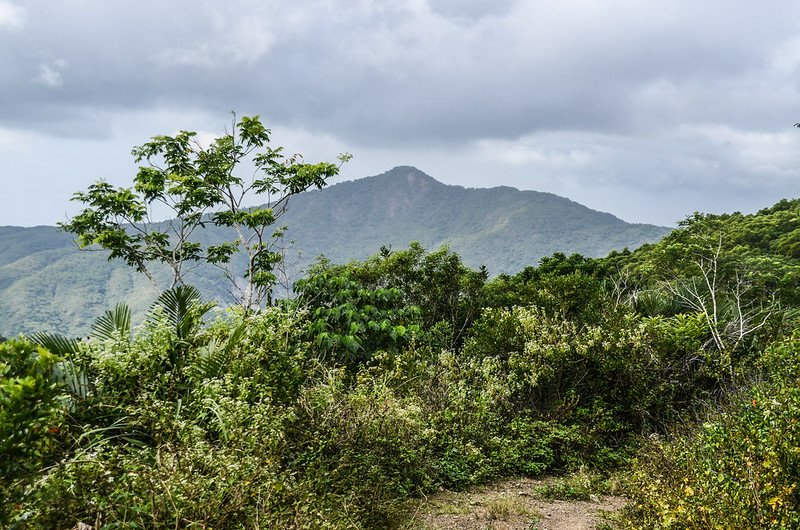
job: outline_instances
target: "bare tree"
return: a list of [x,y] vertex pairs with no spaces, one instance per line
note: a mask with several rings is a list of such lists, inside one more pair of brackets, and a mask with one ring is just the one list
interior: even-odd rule
[[679,278],[666,282],[665,286],[677,300],[685,306],[703,315],[708,325],[713,345],[722,355],[728,369],[732,369],[731,356],[737,349],[745,338],[765,326],[772,314],[772,310],[766,308],[758,302],[758,297],[751,296],[754,287],[745,270],[738,266],[730,270],[722,264],[723,236],[721,232],[715,242],[707,247],[705,252],[700,252],[695,255],[694,263],[698,271],[697,275],[689,279]]

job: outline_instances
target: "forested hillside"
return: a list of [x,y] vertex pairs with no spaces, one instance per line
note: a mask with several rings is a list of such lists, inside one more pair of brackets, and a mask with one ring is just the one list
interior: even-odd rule
[[486,266],[492,275],[516,272],[555,252],[576,253],[599,258],[614,250],[631,249],[656,241],[668,233],[669,229],[652,225],[627,223],[609,214],[596,211],[557,195],[533,191],[521,191],[511,187],[471,188],[445,185],[413,167],[402,166],[375,177],[337,184],[322,190],[315,190],[294,198],[287,217],[287,238],[296,240],[296,246],[310,256],[323,254],[336,262],[363,259],[383,246],[405,249],[411,241],[418,241],[426,248],[435,249],[445,244],[460,255],[465,264],[473,268]]
[[800,200],[786,200],[752,215],[694,215],[658,243],[598,258],[557,253],[517,272],[494,277],[466,265],[455,251],[387,248],[361,262],[318,262],[296,286],[297,297],[262,309],[217,311],[195,289],[184,286],[162,293],[140,329],[131,330],[129,310],[120,305],[97,320],[88,339],[77,341],[51,334],[36,334],[0,345],[0,429],[2,474],[0,523],[18,528],[72,527],[80,522],[100,527],[311,528],[400,528],[409,521],[409,500],[441,488],[459,489],[504,477],[550,473],[590,477],[551,489],[551,495],[590,495],[617,485],[632,501],[610,524],[623,528],[794,528],[800,526],[800,469],[796,447],[800,446],[800,299]]
[[[509,188],[470,189],[445,185],[411,167],[398,167],[384,174],[294,196],[282,222],[289,227],[286,237],[288,270],[292,280],[321,253],[336,262],[363,259],[383,246],[402,249],[415,240],[431,250],[447,243],[473,269],[485,265],[492,275],[514,272],[556,251],[596,256],[658,240],[670,230],[652,225],[633,225],[555,195]],[[80,253],[69,235],[53,227],[0,227],[0,334],[51,330],[77,336],[86,334],[92,322],[108,307],[125,300],[134,311],[134,321],[139,322],[159,291],[119,261],[108,263],[104,252]],[[226,282],[219,281],[218,271],[208,266],[197,269],[190,278],[206,297],[228,304],[232,301]],[[207,243],[218,243],[230,238],[230,230],[208,225],[200,238]]]

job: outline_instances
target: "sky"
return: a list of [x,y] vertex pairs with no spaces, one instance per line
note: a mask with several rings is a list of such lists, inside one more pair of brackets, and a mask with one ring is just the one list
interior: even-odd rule
[[332,160],[343,151],[355,155],[336,180],[348,180],[382,173],[398,165],[412,165],[443,182],[468,187],[508,186],[555,193],[629,221],[673,225],[693,212],[756,211],[781,199],[800,196],[800,130],[792,125],[800,120],[800,2],[733,0],[487,0],[228,0],[224,2],[197,0],[0,0],[0,225],[54,224],[79,211],[69,197],[99,179],[129,187],[137,170],[129,151],[155,135],[193,129],[209,139],[229,129],[232,109],[240,115],[258,115],[273,132],[273,141],[309,161]]

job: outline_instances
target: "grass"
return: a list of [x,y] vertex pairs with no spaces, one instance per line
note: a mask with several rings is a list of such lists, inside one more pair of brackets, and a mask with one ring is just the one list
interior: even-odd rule
[[495,520],[505,520],[511,517],[536,515],[534,511],[522,501],[519,497],[512,494],[508,494],[488,499],[483,505],[488,513],[488,518]]
[[591,500],[592,496],[618,493],[620,487],[618,479],[611,477],[605,478],[599,475],[590,473],[581,468],[576,472],[547,484],[536,489],[537,493],[548,499],[563,500],[579,500],[586,501]]

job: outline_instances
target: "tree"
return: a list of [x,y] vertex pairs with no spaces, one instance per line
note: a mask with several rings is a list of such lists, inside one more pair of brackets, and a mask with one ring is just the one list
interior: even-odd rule
[[478,271],[471,270],[462,263],[460,256],[444,246],[433,252],[428,252],[417,242],[412,242],[407,250],[393,250],[385,246],[376,254],[362,262],[352,262],[339,268],[367,289],[399,289],[407,306],[417,306],[421,312],[421,323],[424,330],[431,331],[436,325],[445,340],[443,347],[455,349],[460,346],[474,320],[480,316],[483,299],[482,294],[489,272],[483,267]]
[[[680,223],[680,227],[654,246],[637,265],[650,279],[650,289],[633,295],[636,302],[641,294],[651,293],[679,311],[700,315],[705,322],[710,337],[704,348],[709,352],[715,352],[719,366],[728,375],[734,375],[736,362],[747,356],[755,354],[770,337],[779,332],[777,325],[783,313],[782,305],[791,300],[791,286],[796,283],[798,268],[791,258],[775,253],[771,243],[787,229],[778,227],[770,215],[761,213],[750,216],[737,214],[713,215],[694,214]],[[647,310],[653,301],[645,298],[644,305]]]
[[[77,192],[72,199],[86,204],[85,210],[59,227],[76,235],[79,247],[86,248],[96,245],[110,252],[109,259],[120,259],[148,277],[159,288],[153,269],[154,265],[165,264],[171,273],[169,288],[185,283],[185,273],[205,262],[217,267],[231,283],[231,293],[247,308],[257,306],[267,300],[276,281],[275,269],[282,257],[276,246],[283,233],[283,229],[268,231],[286,211],[290,197],[313,187],[322,188],[352,156],[346,153],[339,156],[339,163],[305,163],[301,155],[284,156],[282,147],[269,146],[271,131],[265,128],[258,116],[237,118],[234,113],[231,130],[204,146],[197,140],[195,132],[181,131],[174,136],[160,135],[131,151],[136,162],[141,163],[132,188],[115,187],[103,180],[91,185],[86,192]],[[235,238],[216,244],[203,244],[199,236],[206,225],[229,228]],[[167,212],[169,220],[154,223],[154,212]],[[239,253],[245,257],[244,266],[237,269],[232,258]],[[248,207],[256,198],[264,198],[265,207]],[[253,175],[245,177],[241,173],[250,169]]]
[[420,308],[405,302],[404,291],[396,287],[386,287],[364,284],[348,266],[332,266],[324,260],[314,266],[307,277],[295,283],[295,290],[300,296],[301,303],[309,310],[308,338],[315,343],[322,356],[329,356],[354,370],[371,360],[374,354],[379,351],[395,353],[402,350],[420,330]]
[[754,288],[755,282],[750,278],[757,272],[746,268],[746,262],[727,264],[723,254],[723,235],[721,232],[716,243],[708,246],[705,253],[698,253],[694,258],[698,274],[688,278],[677,278],[672,282],[666,282],[665,286],[681,304],[705,317],[715,347],[723,354],[723,362],[729,371],[733,370],[731,355],[746,338],[766,325],[773,312],[770,308],[774,299],[765,301]]

